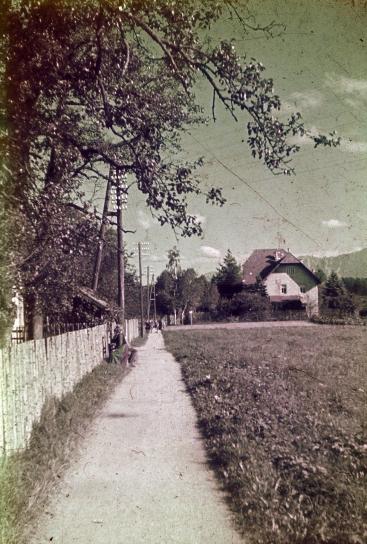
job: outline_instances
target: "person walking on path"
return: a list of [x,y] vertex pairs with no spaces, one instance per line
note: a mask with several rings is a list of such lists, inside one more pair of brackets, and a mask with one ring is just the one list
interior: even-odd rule
[[82,445],[78,460],[73,462],[58,491],[40,520],[32,544],[92,544],[239,544],[244,542],[232,526],[230,516],[207,463],[202,439],[198,433],[196,416],[189,397],[184,388],[178,363],[164,348],[163,335],[149,335],[145,346],[139,349],[138,365],[119,385],[92,426]]

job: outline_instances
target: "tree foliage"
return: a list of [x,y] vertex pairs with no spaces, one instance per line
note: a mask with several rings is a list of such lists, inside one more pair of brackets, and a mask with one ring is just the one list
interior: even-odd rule
[[323,269],[319,267],[318,267],[316,271],[315,270],[315,275],[319,280],[322,283],[324,283],[327,278],[327,276]]
[[257,275],[255,283],[253,284],[244,285],[244,290],[249,293],[253,293],[261,296],[262,297],[268,297],[267,290],[265,285],[261,277]]
[[334,313],[341,315],[354,313],[355,309],[353,302],[344,285],[335,272],[332,272],[323,285],[322,290],[322,308],[323,312]]
[[236,293],[237,293],[243,289],[241,269],[229,248],[224,258],[212,280],[216,285],[221,297],[230,298]]
[[206,305],[212,305],[215,298],[215,289],[211,289],[211,287],[204,275],[198,276],[197,272],[192,268],[182,269],[180,263],[180,254],[178,249],[175,247],[168,251],[168,262],[164,271],[158,276],[156,284],[157,309],[159,313],[167,315],[174,314],[179,315],[182,323],[187,317],[189,311],[194,311]]
[[351,293],[361,296],[367,296],[367,278],[359,278],[347,277],[343,277],[342,279],[343,283],[348,291]]

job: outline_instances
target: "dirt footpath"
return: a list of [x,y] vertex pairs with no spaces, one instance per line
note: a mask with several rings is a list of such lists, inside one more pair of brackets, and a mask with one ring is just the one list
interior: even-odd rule
[[84,441],[79,458],[67,473],[59,491],[52,501],[40,522],[32,544],[73,544],[239,544],[243,542],[231,525],[230,515],[206,462],[203,443],[196,429],[196,417],[189,397],[185,391],[178,364],[164,348],[163,339],[161,333],[151,333],[146,345],[139,349],[139,360],[136,366],[118,387],[95,422],[89,435]]

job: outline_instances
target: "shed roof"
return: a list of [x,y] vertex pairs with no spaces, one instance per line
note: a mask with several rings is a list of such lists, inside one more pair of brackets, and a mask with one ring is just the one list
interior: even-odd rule
[[81,286],[79,288],[78,286],[78,291],[81,296],[98,307],[104,310],[107,310],[109,306],[108,302],[100,298],[96,295],[95,291],[87,287]]

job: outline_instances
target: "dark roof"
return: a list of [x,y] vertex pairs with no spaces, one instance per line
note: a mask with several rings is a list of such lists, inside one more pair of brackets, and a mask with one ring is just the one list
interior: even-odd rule
[[287,253],[285,250],[269,249],[256,249],[245,262],[243,265],[243,282],[247,284],[255,283],[258,276],[265,278],[280,261],[280,259],[285,257]]
[[80,295],[81,296],[98,307],[102,309],[107,310],[109,306],[108,302],[98,297],[95,292],[91,289],[87,287],[78,287],[78,291]]
[[288,251],[281,249],[256,249],[245,262],[242,267],[243,275],[243,283],[250,285],[256,282],[257,277],[264,279],[281,264],[300,264],[305,268],[317,279],[311,271],[298,259]]

